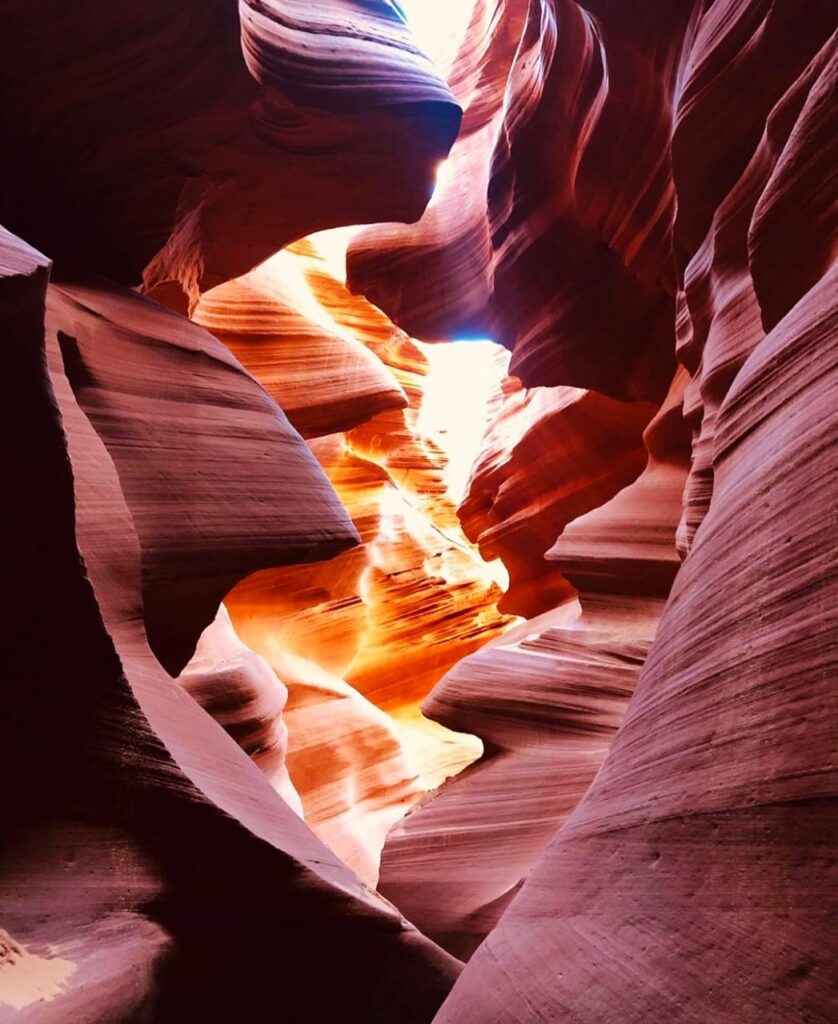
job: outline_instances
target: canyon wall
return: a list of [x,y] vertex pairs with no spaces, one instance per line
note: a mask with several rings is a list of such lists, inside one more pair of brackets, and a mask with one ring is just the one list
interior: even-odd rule
[[[0,110],[4,141],[0,217],[12,230],[0,235],[0,311],[6,343],[3,449],[15,500],[4,503],[2,629],[7,674],[0,734],[15,777],[2,785],[0,1016],[4,1021],[258,1019],[271,1007],[291,1019],[430,1019],[460,967],[366,885],[303,823],[284,759],[284,694],[272,671],[232,636],[218,605],[233,584],[258,569],[331,557],[358,544],[360,537],[313,454],[274,400],[220,341],[182,315],[125,286],[140,285],[182,312],[208,287],[245,272],[284,244],[322,226],[421,213],[435,167],[456,134],[460,111],[428,62],[409,42],[400,14],[390,3],[296,4],[170,4],[112,8],[92,0],[79,4],[10,4],[3,11]],[[374,404],[403,404],[398,385],[377,394],[374,367],[367,393]],[[219,725],[188,694],[212,708]]]
[[[458,660],[499,634],[510,619],[495,610],[502,593],[491,570],[461,532],[450,473],[458,454],[435,405],[445,404],[451,390],[431,361],[433,350],[409,338],[365,299],[351,295],[345,287],[339,239],[327,234],[297,243],[247,276],[211,290],[200,301],[193,318],[216,332],[283,406],[304,435],[354,522],[362,544],[325,563],[259,571],[236,586],[225,600],[240,638],[268,661],[290,694],[283,716],[289,727],[288,765],[310,827],[372,886],[377,882],[380,852],[389,829],[422,794],[475,759],[483,751],[479,740],[447,731],[422,717],[419,705],[434,683]],[[486,387],[503,376],[505,359],[489,365]],[[471,374],[479,368],[478,353],[472,353]],[[477,394],[474,415],[484,415]]]
[[[6,336],[2,442],[10,496],[3,504],[2,636],[6,667],[0,737],[9,770],[0,791],[0,1021],[298,1021],[629,1024],[831,1024],[838,1016],[834,953],[838,939],[838,726],[836,718],[838,386],[835,9],[816,0],[475,0],[465,38],[445,62],[447,85],[411,40],[398,5],[387,0],[155,0],[142,6],[10,2],[0,15],[0,319]],[[475,362],[447,363],[431,344],[460,338],[501,342],[479,387]],[[451,445],[452,414],[488,415],[471,472]],[[322,228],[373,223],[348,239]]]
[[[380,889],[429,935],[458,957],[468,958],[497,922],[557,828],[577,805],[606,755],[652,641],[678,562],[675,541],[690,447],[681,407],[687,374],[678,373],[666,401],[646,432],[647,466],[637,480],[600,507],[573,520],[546,556],[578,590],[578,597],[517,626],[459,664],[435,687],[425,704],[426,715],[448,726],[481,736],[487,749],[483,757],[414,809],[391,832],[383,852]],[[571,508],[578,499],[579,474],[590,471],[591,461],[569,459],[563,466],[565,500]],[[560,505],[554,512],[559,526],[563,520]]]
[[144,286],[182,309],[208,287],[245,272],[293,240],[321,228],[393,218],[416,219],[425,207],[436,162],[446,154],[460,124],[460,110],[429,62],[411,42],[400,14],[388,0],[339,0],[309,4],[288,0],[154,0],[129,8],[85,0],[71,6],[46,1],[4,4],[0,120],[5,148],[0,221],[64,264],[93,270],[124,284]]
[[[658,397],[675,354],[688,372],[679,382],[693,449],[671,460],[650,431],[649,494],[641,499],[642,478],[600,509],[569,524],[550,553],[580,590],[621,594],[640,584],[648,595],[674,578],[672,518],[663,533],[653,522],[666,506],[676,513],[688,468],[677,546],[685,558],[622,725],[587,793],[584,782],[565,806],[571,812],[465,970],[437,1018],[440,1022],[575,1021],[829,1021],[838,1008],[830,950],[835,947],[836,780],[834,694],[837,576],[834,562],[836,425],[835,220],[835,16],[827,5],[732,1],[642,4],[531,2],[492,137],[482,150],[469,136],[456,145],[438,197],[417,227],[370,228],[351,246],[349,278],[399,321],[419,320],[437,338],[471,318],[513,350],[512,367],[528,385],[587,386],[616,398]],[[488,738],[487,756],[405,819],[384,848],[382,882],[430,933],[465,954],[496,920],[498,892],[510,894],[533,860],[514,866],[528,809],[515,787],[512,720],[539,721],[542,669],[522,676],[509,660],[528,647],[547,656],[556,626],[489,647],[458,666],[428,699],[428,711]],[[467,184],[472,158],[492,165],[481,204],[474,198],[465,213],[479,229],[467,280],[474,285],[455,307],[413,302],[403,282],[420,269],[427,295],[463,262],[459,229],[444,226]],[[576,747],[557,727],[541,729],[557,747],[549,791],[558,822],[563,790],[577,770],[560,764]],[[557,653],[549,693],[559,700],[584,635]],[[594,688],[583,701],[593,735],[607,719],[606,693]],[[440,851],[455,873],[450,893],[431,867]],[[499,4],[494,39],[515,22],[512,9]],[[491,850],[487,829],[508,821],[496,836],[502,850]],[[432,895],[408,881],[418,869]],[[483,813],[481,799],[495,800],[502,809]],[[474,826],[448,844],[463,820]]]
[[[339,550],[357,541],[355,532],[316,462],[268,396],[212,337],[148,300],[106,283],[50,285],[48,260],[4,232],[2,303],[8,338],[7,365],[16,383],[4,405],[6,461],[19,492],[6,511],[4,575],[4,645],[9,673],[2,723],[3,745],[19,781],[3,788],[2,904],[5,939],[0,984],[4,1019],[10,1007],[35,1020],[99,1019],[230,1020],[237,1015],[258,1016],[276,999],[276,949],[299,978],[311,977],[320,956],[329,955],[334,986],[282,994],[283,1005],[293,1020],[312,1012],[326,1020],[348,1005],[360,1019],[373,1019],[383,1005],[408,1019],[426,1020],[450,984],[456,966],[365,885],[311,833],[241,750],[167,674],[147,643],[142,592],[147,569],[177,566],[180,580],[211,593],[217,584],[189,560],[210,527],[226,541],[226,571],[247,571],[249,554],[263,543],[282,545],[282,517],[306,500],[308,541]],[[227,500],[242,472],[265,496],[269,517],[241,520]],[[169,442],[155,448],[158,513],[171,506],[169,517],[148,515],[149,484],[135,490],[149,455],[142,441],[169,426]],[[171,435],[213,422],[213,416],[230,416],[233,425],[183,456]],[[151,381],[160,400],[144,402],[145,415],[115,415]],[[235,458],[211,459],[213,445],[233,435],[243,442]],[[201,517],[176,514],[182,496],[203,496]],[[115,353],[104,365],[97,360],[97,341]],[[211,401],[210,411],[190,416],[191,402]],[[361,961],[383,977],[364,981]],[[63,334],[68,308],[73,310],[73,335]],[[248,452],[250,432],[258,432],[259,444]],[[299,530],[286,540],[293,555]],[[194,372],[181,373],[184,360],[192,360]],[[162,375],[148,375],[158,360]]]

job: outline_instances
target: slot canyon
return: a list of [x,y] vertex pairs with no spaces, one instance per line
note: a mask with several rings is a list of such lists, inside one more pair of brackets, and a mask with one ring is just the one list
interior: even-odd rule
[[838,959],[838,9],[832,0],[401,0],[0,0],[0,319],[4,341],[2,635],[4,662],[0,804],[0,1024],[837,1024]]

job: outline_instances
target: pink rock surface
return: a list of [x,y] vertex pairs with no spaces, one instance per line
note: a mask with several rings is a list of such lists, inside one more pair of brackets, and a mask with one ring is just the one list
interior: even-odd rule
[[[838,1017],[838,753],[836,716],[838,391],[835,11],[829,3],[761,0],[478,0],[446,85],[410,41],[392,0],[151,0],[143,5],[14,1],[0,15],[0,220],[0,307],[4,341],[2,595],[4,785],[0,785],[0,1022],[32,1024],[265,1020],[405,1024],[708,1024],[833,1024]],[[459,532],[442,435],[421,425],[434,359],[392,322],[431,341],[492,336],[505,345],[522,386],[490,430],[461,516],[474,537],[509,563],[514,606],[532,614],[577,590],[579,596],[504,634],[494,577]],[[440,721],[483,738],[484,756],[396,821],[455,762],[444,742],[434,749],[418,710]],[[348,285],[303,237],[331,224],[415,220],[365,230],[351,244]],[[132,284],[221,330],[244,364],[205,329],[125,287]],[[465,372],[451,401],[463,409],[477,382]],[[240,639],[218,611],[225,594]]]
[[210,334],[156,303],[104,281],[76,281],[51,287],[48,302],[48,328],[57,336],[70,382],[80,406],[101,436],[116,467],[143,551],[142,568],[144,615],[152,649],[174,675],[188,662],[202,630],[213,620],[221,600],[234,583],[258,567],[326,558],[354,544],[358,538],[318,464],[280,409],[228,351]]
[[641,433],[656,409],[649,403],[622,403],[593,392],[570,388],[523,389],[516,378],[508,378],[504,383],[478,457],[472,469],[468,490],[457,512],[467,536],[478,545],[485,559],[501,558],[509,572],[510,582],[499,604],[500,610],[528,617],[546,612],[573,596],[573,587],[545,556],[547,550],[566,524],[603,503],[638,476],[647,460]]
[[[409,914],[421,929],[459,957],[467,959],[495,925],[535,864],[554,832],[576,806],[604,760],[649,649],[678,564],[675,538],[688,462],[689,438],[680,413],[686,374],[682,371],[674,380],[667,401],[647,429],[648,463],[640,477],[608,502],[569,523],[549,554],[563,575],[579,588],[579,598],[522,624],[457,665],[434,689],[423,707],[428,716],[454,729],[476,733],[485,743],[484,757],[421,803],[392,831],[383,851],[380,890]],[[602,407],[592,402],[589,438],[603,432]],[[611,416],[619,429],[626,413]]]
[[13,2],[4,11],[3,160],[0,220],[60,260],[132,285],[142,282],[182,308],[208,287],[244,273],[289,242],[312,231],[341,224],[419,217],[428,199],[435,163],[447,153],[460,122],[460,110],[428,61],[411,42],[399,10],[387,0],[304,3],[294,0],[153,0],[134,6],[83,0],[74,4]]
[[570,0],[542,0],[525,5],[500,1],[477,8],[485,45],[469,44],[463,55],[463,76],[478,89],[464,91],[465,126],[430,208],[415,228],[371,229],[353,245],[348,269],[351,286],[366,293],[398,322],[433,339],[464,333],[493,337],[514,351],[510,369],[526,386],[565,385],[591,388],[620,399],[662,399],[672,375],[672,321],[676,284],[671,250],[675,195],[669,166],[668,147],[682,42],[694,16],[690,3],[623,5],[606,0],[580,5]]
[[556,837],[499,924],[475,956],[437,1018],[440,1022],[573,1019],[580,1021],[646,1022],[653,1019],[743,1021],[832,1021],[838,1001],[832,964],[836,909],[836,729],[833,691],[838,573],[824,554],[835,526],[836,318],[827,296],[837,282],[834,273],[802,299],[764,339],[735,379],[717,420],[714,497],[680,574],[626,719],[593,786]]
[[[26,785],[2,787],[4,834],[0,880],[7,941],[0,966],[0,1000],[5,1017],[21,1002],[20,974],[32,978],[32,957],[48,960],[54,990],[24,988],[21,1020],[50,1021],[82,1019],[226,1020],[258,1016],[277,999],[277,963],[299,980],[300,988],[282,995],[289,1018],[351,1016],[363,1020],[390,1013],[407,1020],[427,1020],[449,985],[457,966],[366,887],[306,828],[238,747],[163,670],[147,645],[142,621],[141,547],[115,462],[66,381],[57,336],[43,327],[48,261],[4,232],[0,299],[8,331],[7,367],[16,380],[3,411],[28,436],[25,448],[11,429],[3,431],[6,464],[21,490],[8,510],[11,530],[4,580],[3,637],[7,669],[19,685],[7,688],[0,728],[4,750]],[[324,955],[330,963],[331,985],[313,984]]]
[[288,698],[288,690],[265,659],[249,650],[236,635],[226,609],[222,604],[215,619],[202,633],[194,655],[177,679],[184,688],[227,732],[264,772],[271,784],[293,810],[302,816],[302,803],[289,775],[287,763],[288,729],[284,712]]
[[[438,1015],[439,1023],[571,1020],[584,1024],[644,1024],[651,1020],[746,1022],[831,1021],[838,1010],[834,970],[838,775],[833,691],[838,575],[834,560],[836,439],[836,276],[826,257],[834,234],[833,146],[821,135],[836,79],[832,13],[817,5],[795,7],[726,0],[703,11],[684,49],[676,100],[673,163],[678,206],[674,249],[682,274],[677,304],[679,355],[694,375],[684,401],[696,440],[681,545],[688,552],[623,724],[594,783],[555,837],[494,931],[475,955]],[[584,538],[584,519],[575,538],[573,524],[554,550],[586,570],[590,540],[619,568],[621,555],[594,533]],[[805,211],[798,234],[798,202]]]

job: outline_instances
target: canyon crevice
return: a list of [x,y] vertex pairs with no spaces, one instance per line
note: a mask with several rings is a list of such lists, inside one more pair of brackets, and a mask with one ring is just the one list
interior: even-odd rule
[[4,326],[2,639],[6,665],[0,733],[7,770],[0,788],[0,1023],[225,1024],[242,1021],[372,1024],[833,1024],[838,1017],[838,698],[838,366],[836,9],[818,0],[451,0],[432,15],[389,0],[155,0],[140,6],[8,0],[0,14],[0,322]]

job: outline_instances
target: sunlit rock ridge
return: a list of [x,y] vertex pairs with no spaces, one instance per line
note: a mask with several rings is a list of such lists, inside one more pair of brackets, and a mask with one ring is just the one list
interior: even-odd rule
[[1,632],[5,657],[0,798],[0,1022],[391,1024],[833,1024],[838,1017],[838,566],[838,414],[836,12],[830,3],[765,0],[151,0],[143,5],[7,1],[0,15],[0,321],[6,341],[2,438],[6,480]]

